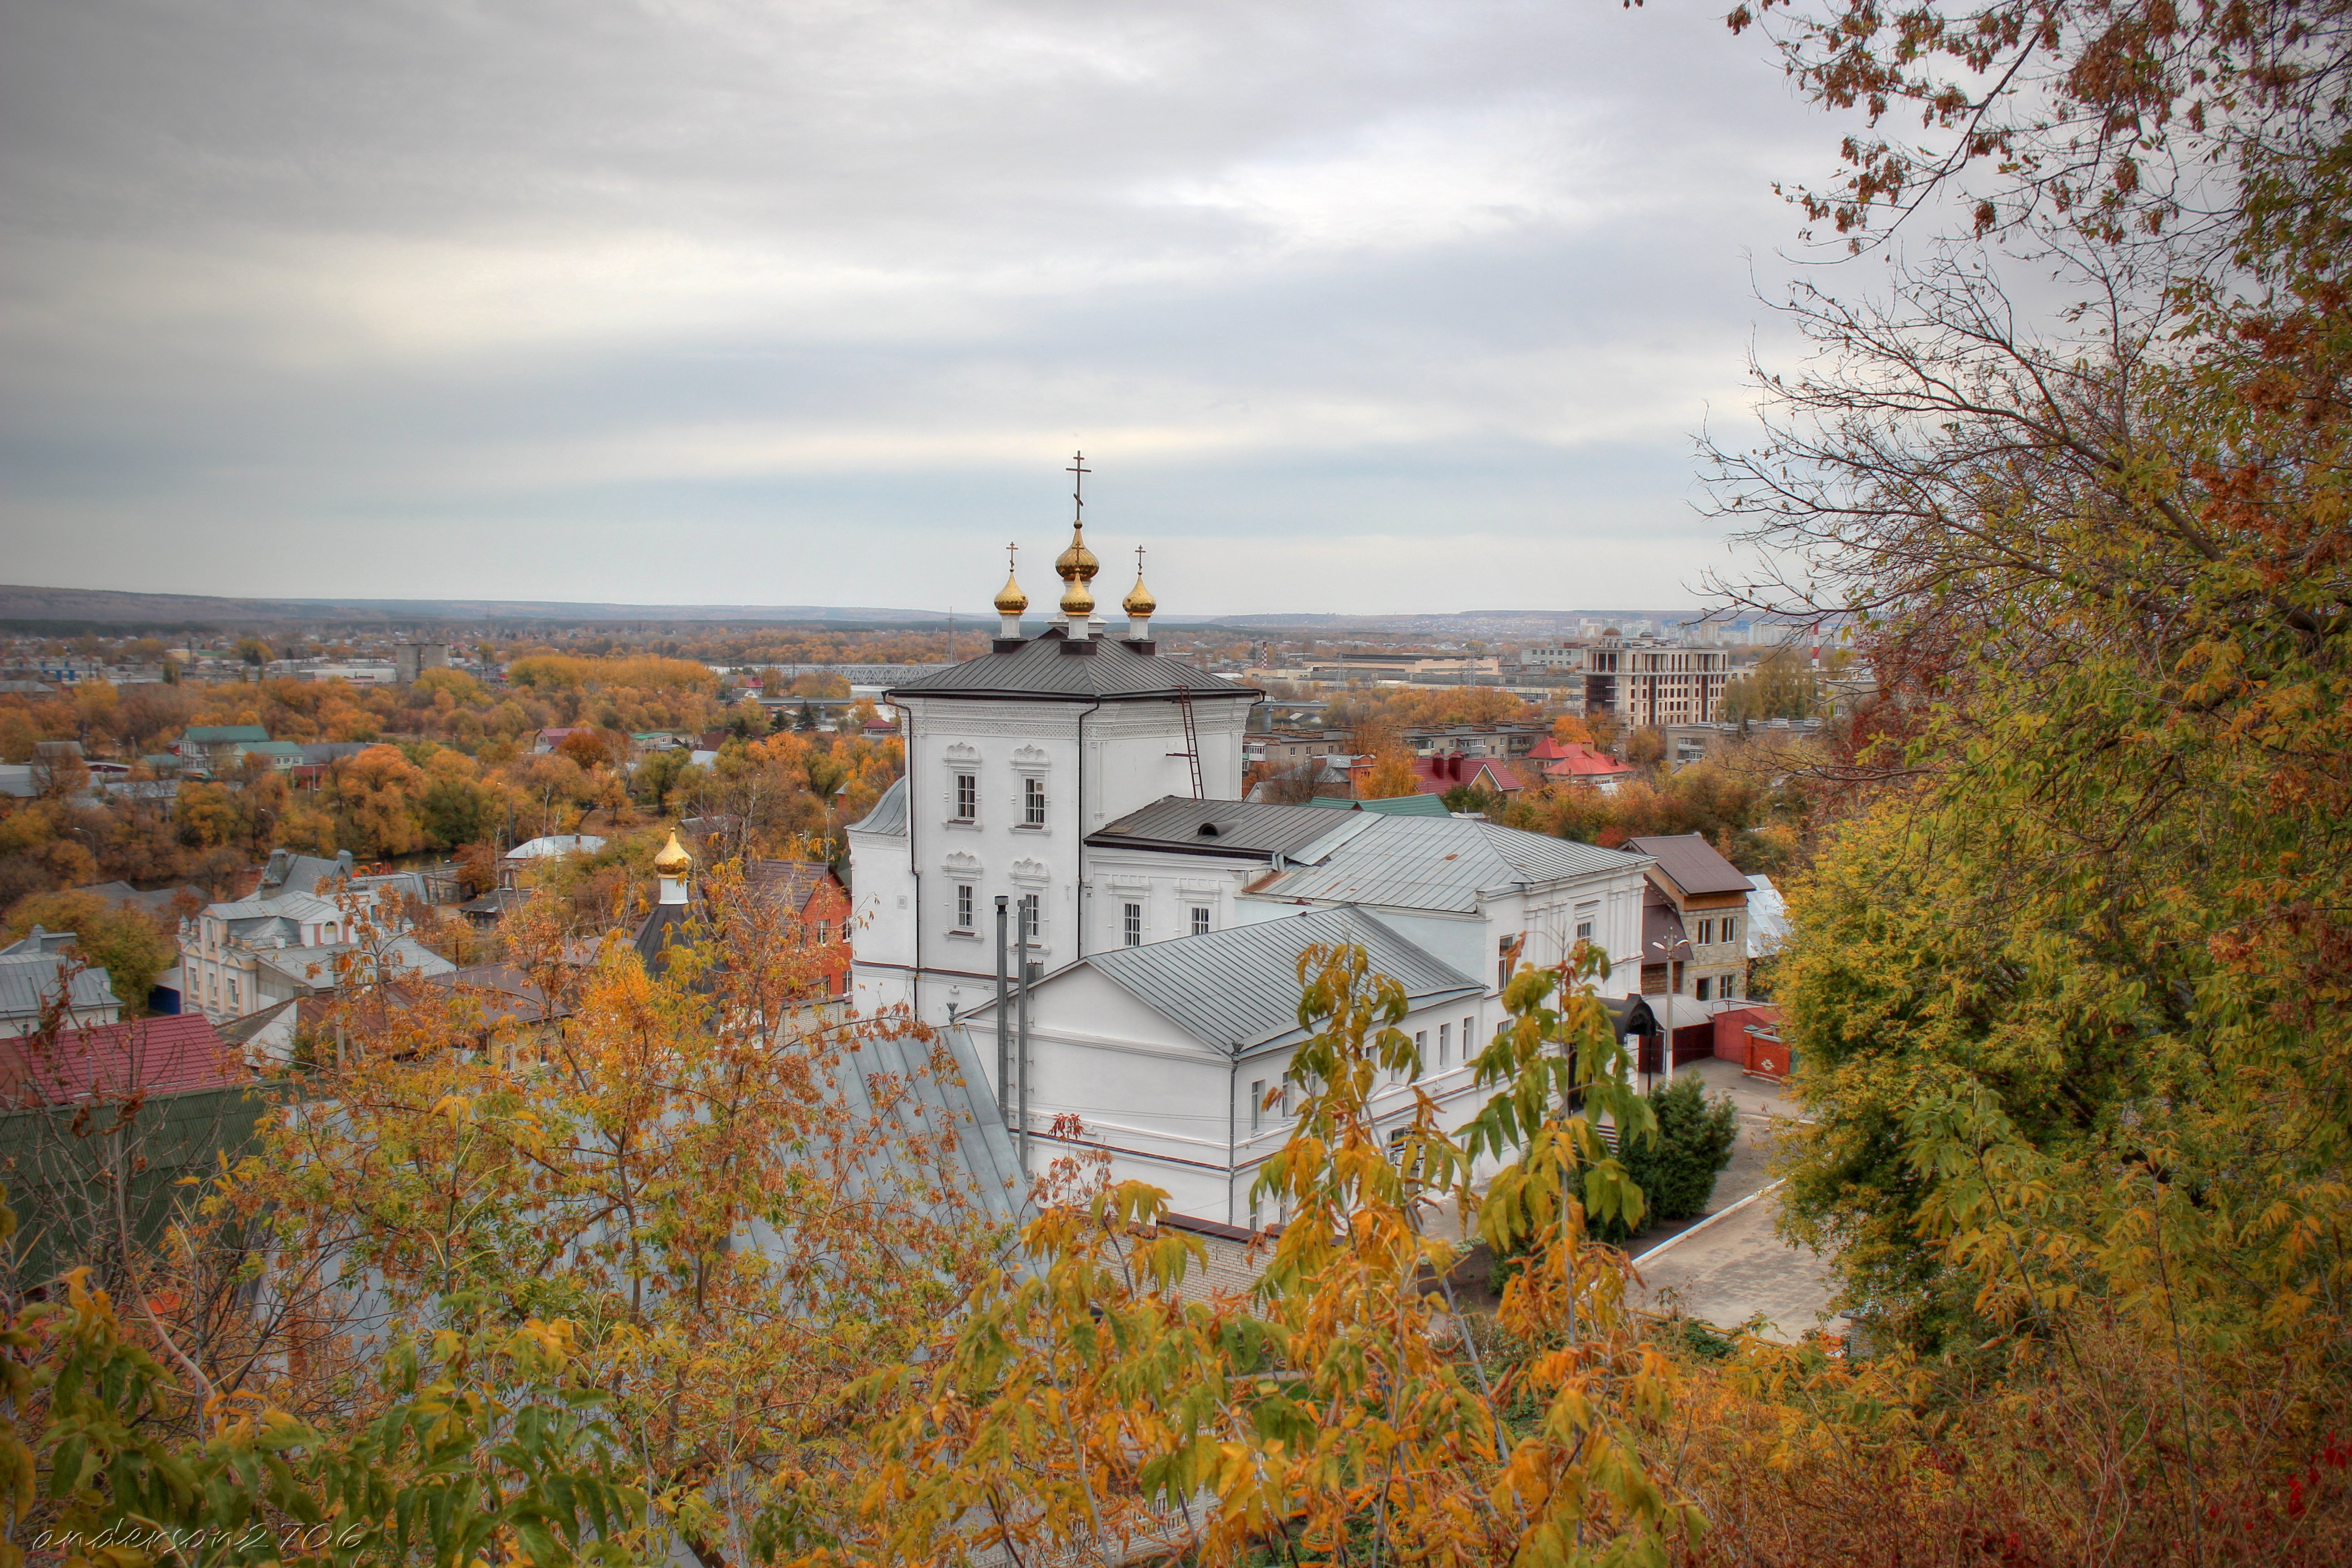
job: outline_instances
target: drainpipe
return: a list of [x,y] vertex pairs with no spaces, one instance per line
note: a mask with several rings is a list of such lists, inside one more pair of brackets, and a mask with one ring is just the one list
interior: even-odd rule
[[1235,1101],[1237,1087],[1240,1042],[1233,1042],[1229,1075],[1228,1110],[1228,1215],[1226,1223],[1230,1226],[1235,1225],[1236,1201],[1234,1179],[1237,1163],[1237,1110]]
[[1030,1097],[1030,965],[1028,956],[1028,921],[1024,914],[1015,916],[1019,978],[1017,1034],[1018,1114],[1019,1163],[1024,1178],[1031,1173]]
[[1009,1034],[1007,966],[1008,937],[1007,925],[1009,899],[1003,894],[994,898],[996,975],[995,994],[998,1077],[997,1081],[1001,1120],[1007,1120],[1012,1088]]
[[1073,963],[1085,958],[1088,882],[1086,847],[1086,840],[1089,831],[1086,825],[1084,804],[1087,758],[1085,750],[1085,722],[1102,704],[1098,697],[1078,717],[1076,726],[1077,750],[1076,818],[1077,832],[1076,855],[1076,879],[1074,896],[1076,927]]
[[920,875],[916,832],[918,800],[914,774],[915,751],[910,711],[900,702],[885,700],[900,714],[902,743],[905,755],[908,812],[907,835],[909,847],[909,868],[913,884],[914,962],[911,981],[915,1016],[920,1020],[921,949],[921,927],[926,911],[920,892]]

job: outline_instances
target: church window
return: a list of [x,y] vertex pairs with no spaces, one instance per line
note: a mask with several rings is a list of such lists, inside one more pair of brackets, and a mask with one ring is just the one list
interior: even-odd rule
[[1211,912],[1207,907],[1194,907],[1190,910],[1191,932],[1194,935],[1207,934],[1211,928]]
[[1437,1065],[1442,1068],[1451,1066],[1452,1027],[1451,1024],[1440,1024],[1438,1030],[1438,1051]]
[[1023,931],[1030,941],[1038,941],[1041,931],[1041,907],[1039,894],[1024,894],[1020,900],[1020,915]]
[[1123,942],[1127,947],[1141,946],[1143,934],[1143,912],[1141,904],[1132,902],[1123,904],[1122,925]]
[[955,888],[955,930],[969,931],[973,930],[975,911],[975,889],[971,884],[957,884]]
[[1250,1087],[1250,1104],[1249,1123],[1250,1131],[1254,1135],[1261,1130],[1265,1099],[1265,1088],[1264,1080],[1254,1080]]
[[1474,1016],[1465,1016],[1462,1022],[1461,1030],[1461,1041],[1464,1058],[1465,1064],[1470,1060],[1473,1054],[1475,1026]]
[[954,774],[954,821],[970,822],[976,820],[978,797],[976,775],[968,773]]
[[1024,825],[1034,827],[1044,827],[1046,824],[1046,795],[1045,780],[1029,777],[1024,781]]

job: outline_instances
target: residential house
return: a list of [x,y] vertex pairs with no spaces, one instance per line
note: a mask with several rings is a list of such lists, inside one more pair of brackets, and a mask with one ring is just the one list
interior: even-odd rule
[[[1414,757],[1412,763],[1419,792],[1437,798],[1465,787],[1507,797],[1525,790],[1528,781],[1517,767],[1489,758],[1451,753]],[[1376,758],[1360,758],[1352,771],[1352,782],[1359,794],[1376,763]]]
[[847,889],[827,862],[758,858],[744,865],[746,885],[789,913],[797,924],[805,942],[825,954],[823,963],[829,1000],[843,1001],[850,995],[852,962],[851,931],[852,905]]
[[268,742],[270,739],[264,726],[255,725],[194,726],[184,731],[176,747],[182,774],[210,776],[235,771],[247,747]]
[[1748,957],[1746,941],[1748,902],[1754,884],[1699,835],[1640,837],[1627,841],[1625,848],[1652,858],[1646,873],[1659,907],[1672,917],[1660,924],[1672,930],[1684,944],[1643,952],[1643,993],[1687,995],[1698,1003],[1718,1003],[1745,996]]
[[253,897],[214,903],[181,922],[179,986],[184,1009],[197,1009],[219,1023],[239,1018],[291,1000],[332,994],[346,977],[378,979],[395,973],[427,976],[456,967],[404,932],[403,901],[417,897],[417,880],[413,874],[352,877],[348,852],[331,860],[277,851]]
[[1548,736],[1528,752],[1526,765],[1536,770],[1547,783],[1594,789],[1602,794],[1613,794],[1621,782],[1635,773],[1634,768],[1585,742],[1563,742]]
[[1416,727],[1405,729],[1401,737],[1405,747],[1423,756],[1447,754],[1508,761],[1527,756],[1549,732],[1545,723],[1527,723]]
[[14,1037],[0,1045],[0,1103],[11,1109],[68,1105],[95,1099],[120,1099],[225,1087],[245,1081],[247,1075],[210,1022],[200,1016],[165,1016],[68,1028],[48,1038]]
[[24,939],[0,950],[0,1037],[24,1036],[39,1028],[50,1008],[64,1001],[68,1020],[75,1027],[110,1024],[120,1018],[121,1002],[105,970],[86,966],[71,950],[76,938],[73,932],[49,932],[37,926]]

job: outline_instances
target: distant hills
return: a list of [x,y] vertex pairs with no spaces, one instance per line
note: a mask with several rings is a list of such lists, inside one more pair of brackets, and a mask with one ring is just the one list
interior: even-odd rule
[[667,605],[478,599],[335,599],[246,598],[0,584],[0,624],[74,624],[92,626],[172,627],[297,623],[400,626],[481,625],[529,622],[792,622],[851,626],[939,624],[947,620],[943,613],[901,608],[804,605]]
[[[950,618],[944,612],[898,607],[749,605],[669,605],[486,599],[331,599],[232,597],[0,584],[0,626],[59,630],[122,630],[295,625],[378,626],[385,627],[483,626],[543,623],[796,623],[841,627],[940,626]],[[1242,615],[1206,620],[1162,616],[1161,625],[1219,626],[1243,632],[1294,632],[1320,637],[1367,635],[1527,639],[1574,635],[1584,622],[1671,624],[1695,618],[1699,612],[1685,607],[1662,610],[1566,610],[1475,611],[1448,615],[1368,616],[1312,613]]]

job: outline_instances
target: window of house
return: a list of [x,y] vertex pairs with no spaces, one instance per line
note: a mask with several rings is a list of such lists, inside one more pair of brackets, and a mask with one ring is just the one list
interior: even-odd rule
[[1416,1061],[1423,1064],[1427,1061],[1428,1035],[1426,1029],[1415,1033],[1413,1039]]
[[1033,942],[1038,940],[1041,932],[1041,909],[1039,894],[1024,894],[1020,900],[1020,918],[1024,933]]
[[1190,910],[1191,932],[1194,935],[1207,934],[1210,931],[1211,912],[1206,907],[1194,907]]
[[1720,940],[1727,944],[1737,940],[1737,917],[1727,917],[1721,922]]
[[977,778],[973,773],[957,773],[954,780],[955,820],[968,822],[975,820],[977,814]]
[[1714,923],[1712,920],[1704,919],[1698,921],[1696,942],[1698,945],[1709,945],[1713,940]]
[[1250,1087],[1249,1129],[1253,1135],[1261,1130],[1265,1098],[1265,1080],[1254,1080]]
[[[814,931],[815,942],[820,945],[827,944],[831,939],[831,926],[829,921],[820,920],[814,923]],[[967,895],[970,889],[964,889]]]
[[1594,939],[1597,919],[1597,904],[1587,903],[1579,907],[1576,911],[1575,938],[1580,941],[1590,942]]
[[1474,1053],[1475,1023],[1474,1016],[1465,1016],[1461,1026],[1461,1040],[1464,1058],[1466,1064]]
[[1727,1000],[1736,998],[1738,975],[1727,974],[1721,977],[1718,994],[1721,998]]
[[1045,781],[1037,778],[1024,779],[1024,825],[1034,827],[1044,827],[1046,824],[1046,796]]
[[1286,1120],[1292,1112],[1292,1086],[1286,1079],[1281,1087],[1279,1107],[1280,1112]]
[[1438,1049],[1437,1065],[1442,1068],[1451,1065],[1452,1025],[1443,1023],[1438,1029]]
[[974,886],[969,884],[956,884],[955,889],[955,930],[969,931],[974,927],[976,897]]
[[1143,931],[1143,911],[1140,903],[1128,902],[1123,905],[1122,922],[1122,933],[1125,945],[1130,947],[1141,946]]
[[1700,977],[1696,984],[1696,999],[1702,1001],[1710,1000],[1710,977]]

